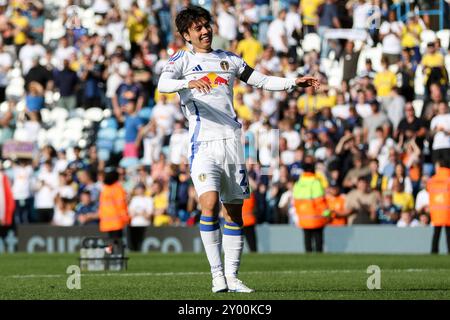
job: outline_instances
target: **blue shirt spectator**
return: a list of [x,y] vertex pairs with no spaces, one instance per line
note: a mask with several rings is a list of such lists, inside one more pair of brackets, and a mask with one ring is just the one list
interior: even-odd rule
[[136,114],[134,115],[127,115],[125,118],[125,125],[124,123],[125,131],[125,142],[128,143],[134,143],[136,140],[138,133],[139,129],[143,124],[143,122],[141,118]]
[[322,9],[320,15],[319,26],[324,27],[332,28],[334,23],[334,19],[337,19],[338,15],[338,12],[337,7],[335,3],[331,1],[327,1],[324,5],[323,3]]
[[45,100],[43,96],[39,96],[27,95],[26,98],[26,104],[28,111],[32,112],[36,111],[40,111],[44,106],[45,104]]
[[75,225],[96,225],[99,223],[97,211],[98,211],[98,204],[90,201],[91,199],[89,191],[83,191],[80,196],[80,203],[76,206],[75,211]]
[[129,101],[132,101],[136,103],[138,98],[142,95],[142,91],[140,85],[135,83],[127,84],[128,83],[123,83],[117,88],[116,93],[118,100],[119,106],[122,107],[126,105]]

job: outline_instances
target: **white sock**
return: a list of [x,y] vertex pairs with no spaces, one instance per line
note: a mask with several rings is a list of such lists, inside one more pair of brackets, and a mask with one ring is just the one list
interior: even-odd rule
[[230,278],[236,278],[238,274],[240,263],[242,251],[243,251],[244,241],[242,233],[242,227],[236,224],[232,223],[226,223],[224,227],[224,234],[222,239],[224,251],[225,275],[227,279]]
[[217,218],[201,216],[200,221],[200,234],[211,269],[211,273],[213,278],[224,275],[223,266],[221,256],[221,235],[220,226]]

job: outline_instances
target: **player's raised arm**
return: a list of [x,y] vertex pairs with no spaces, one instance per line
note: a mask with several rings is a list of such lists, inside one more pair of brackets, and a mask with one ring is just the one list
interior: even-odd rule
[[282,91],[287,90],[289,91],[293,89],[297,86],[302,87],[307,87],[312,86],[316,89],[318,89],[320,85],[319,81],[316,78],[308,76],[304,76],[297,78],[287,78],[272,76],[268,76],[256,71],[252,68],[245,64],[242,71],[240,75],[240,79],[248,84],[258,88],[262,88],[269,91]]

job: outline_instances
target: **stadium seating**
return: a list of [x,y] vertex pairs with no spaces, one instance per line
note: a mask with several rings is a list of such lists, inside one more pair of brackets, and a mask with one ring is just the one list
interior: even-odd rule
[[425,93],[424,82],[424,78],[422,66],[419,64],[416,69],[415,77],[414,82],[414,88],[416,95],[422,95]]
[[66,121],[66,128],[71,129],[79,129],[81,133],[82,128],[83,130],[84,122],[83,124],[83,119],[78,117],[73,117],[75,118],[71,118]]
[[99,150],[101,149],[106,150],[110,152],[112,152],[114,148],[114,142],[113,140],[103,139],[98,139],[97,142],[97,146]]
[[69,115],[69,112],[65,109],[61,107],[55,107],[55,108],[51,110],[50,118],[52,122],[56,124],[56,125],[61,124],[65,122]]
[[47,124],[51,122],[51,112],[48,108],[44,108],[42,109],[41,110],[41,114],[42,122],[45,124]]
[[421,33],[420,37],[421,39],[420,49],[422,54],[426,52],[426,48],[428,43],[433,42],[437,39],[436,33],[434,31],[430,30],[423,30]]
[[449,75],[450,78],[450,55],[447,55],[445,58],[445,66],[447,70],[447,72]]
[[381,47],[380,43],[378,46],[374,47],[364,47],[361,52],[360,55],[358,62],[358,66],[357,68],[358,72],[362,71],[364,68],[366,59],[370,59],[372,62],[373,69],[376,71],[380,71],[381,69],[382,45]]
[[137,167],[140,163],[139,159],[132,157],[125,157],[127,158],[122,158],[119,164],[122,167],[126,169],[128,169],[132,168]]
[[147,122],[151,117],[152,112],[152,108],[145,107],[140,110],[139,114],[138,114],[141,119]]
[[106,127],[108,128],[102,128],[98,131],[97,136],[98,139],[111,140],[115,140],[117,136],[117,129],[110,127]]
[[112,117],[108,117],[110,118],[104,118],[106,119],[102,120],[100,124],[100,128],[111,128],[118,129],[118,124],[116,119]]
[[449,48],[450,36],[450,30],[446,29],[444,30],[440,30],[436,32],[437,37],[440,39],[442,48],[443,48],[446,50],[450,49]]
[[25,82],[23,77],[21,75],[21,70],[18,68],[14,68],[9,72],[8,76],[9,80],[9,84],[6,88],[6,95],[9,96],[16,98],[14,99],[19,99],[25,94],[24,87]]
[[98,158],[103,161],[108,161],[110,158],[110,154],[112,153],[108,150],[104,149],[99,148],[101,149],[98,149]]
[[117,139],[114,144],[114,150],[113,148],[114,153],[119,154],[123,152],[124,150],[125,144],[125,140],[123,139]]
[[418,117],[420,117],[423,107],[424,103],[424,101],[420,99],[416,99],[415,101],[414,99],[412,103],[414,108],[415,114]]
[[338,63],[333,64],[330,70],[328,77],[328,84],[333,87],[339,87],[343,77],[343,61],[341,61]]
[[100,122],[104,117],[103,111],[102,109],[97,107],[93,107],[86,110],[85,115],[84,114],[85,119],[90,120],[94,122]]

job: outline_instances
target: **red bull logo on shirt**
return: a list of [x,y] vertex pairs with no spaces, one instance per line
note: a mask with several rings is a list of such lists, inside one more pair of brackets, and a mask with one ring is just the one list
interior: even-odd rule
[[228,80],[220,76],[215,73],[208,73],[207,75],[199,79],[206,81],[210,84],[212,88],[215,88],[219,86],[220,85],[228,85]]

